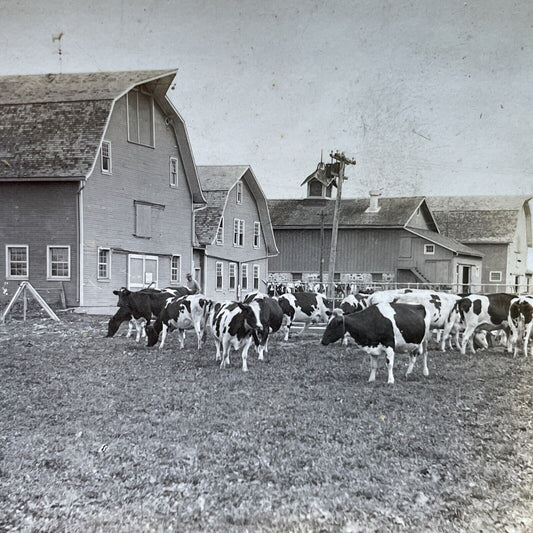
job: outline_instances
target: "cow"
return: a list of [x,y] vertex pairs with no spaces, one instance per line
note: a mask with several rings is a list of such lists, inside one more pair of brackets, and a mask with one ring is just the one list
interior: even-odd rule
[[343,299],[340,304],[340,308],[344,314],[349,314],[363,310],[367,307],[367,302],[368,296],[357,293],[353,294],[350,294]]
[[254,311],[259,318],[262,326],[262,333],[260,337],[254,338],[259,360],[264,360],[263,352],[268,352],[268,339],[269,333],[276,333],[280,328],[283,321],[283,312],[279,304],[276,300],[261,293],[250,293],[245,299],[244,303],[249,305]]
[[117,305],[119,308],[108,324],[108,330],[107,337],[113,337],[122,322],[126,320],[134,319],[137,323],[137,334],[136,341],[139,342],[141,335],[141,321],[146,321],[149,325],[152,315],[158,316],[165,304],[168,298],[189,294],[187,287],[166,288],[162,290],[149,288],[134,292],[123,287],[119,290],[114,290],[112,293],[118,296],[118,301]]
[[394,383],[393,369],[395,352],[410,352],[410,362],[406,373],[407,377],[412,371],[417,357],[417,353],[423,355],[423,375],[428,377],[429,373],[427,366],[427,342],[429,334],[430,317],[426,309],[421,305],[417,305],[394,303],[381,303],[369,307],[357,313],[344,316],[340,310],[334,310],[323,335],[321,343],[326,346],[343,338],[347,331],[359,346],[367,353],[371,355],[371,372],[368,382],[375,381],[377,366],[377,356],[384,352],[386,354],[388,371],[388,384]]
[[185,330],[190,329],[194,329],[197,336],[197,348],[200,349],[203,341],[208,310],[210,301],[203,294],[193,294],[195,295],[182,296],[174,298],[168,300],[153,324],[147,327],[146,331],[148,338],[147,346],[152,346],[156,344],[161,332],[161,341],[158,349],[163,348],[169,327],[178,329],[179,348],[183,350],[185,338]]
[[[528,346],[533,326],[533,296],[521,296],[512,300],[509,310],[508,323],[510,329],[509,350],[513,352],[515,358],[518,353],[518,347],[520,340],[523,340],[523,352],[526,357],[528,354]],[[530,352],[533,357],[533,345]]]
[[284,314],[284,341],[288,340],[291,326],[294,321],[300,321],[305,323],[300,335],[304,333],[311,323],[328,322],[328,316],[327,312],[330,305],[325,296],[319,293],[307,292],[301,292],[303,293],[285,294],[278,298],[278,302]]
[[254,310],[248,305],[241,302],[226,301],[224,302],[212,302],[209,307],[209,313],[208,324],[215,339],[216,355],[216,360],[221,362],[220,367],[224,368],[230,364],[230,352],[232,347],[235,351],[241,349],[242,365],[242,369],[244,372],[248,371],[247,360],[247,354],[253,339],[258,341],[262,333],[262,326]]
[[[485,295],[469,295],[462,298],[457,301],[454,306],[444,329],[444,336],[446,337],[455,325],[456,327],[463,323],[464,327],[464,331],[460,348],[461,354],[465,355],[466,351],[466,346],[473,334],[479,329],[490,331],[503,329],[509,338],[508,316],[511,302],[516,296],[512,294],[504,293],[496,293]],[[476,353],[472,342],[470,343],[471,353]]]

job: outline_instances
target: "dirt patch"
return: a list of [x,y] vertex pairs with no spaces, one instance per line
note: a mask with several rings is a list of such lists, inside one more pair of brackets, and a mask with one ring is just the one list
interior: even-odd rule
[[419,363],[410,379],[404,377],[407,359],[398,355],[395,368],[396,385],[387,385],[383,360],[375,384],[368,384],[369,365],[365,355],[353,346],[321,347],[317,331],[285,343],[274,337],[264,363],[250,353],[248,374],[241,371],[239,354],[232,354],[232,368],[221,370],[215,362],[212,340],[198,353],[194,334],[188,334],[185,349],[180,351],[172,334],[163,350],[151,349],[123,337],[123,328],[115,338],[105,339],[107,319],[65,314],[59,324],[43,318],[10,322],[0,327],[0,531],[431,531],[533,531],[532,360],[511,357],[499,347],[466,358],[455,352],[430,352],[428,379],[423,377]]

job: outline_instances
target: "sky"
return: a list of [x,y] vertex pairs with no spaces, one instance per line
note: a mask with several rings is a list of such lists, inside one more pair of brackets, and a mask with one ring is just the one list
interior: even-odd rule
[[386,196],[504,194],[533,194],[533,2],[529,0],[348,0],[328,1],[186,0],[102,1],[0,0],[0,74],[23,74],[179,68],[170,98],[186,123],[196,164],[250,164],[268,198],[304,197],[306,192],[301,183],[331,151],[339,150],[356,159],[357,165],[347,167],[343,197],[361,197],[376,189]]

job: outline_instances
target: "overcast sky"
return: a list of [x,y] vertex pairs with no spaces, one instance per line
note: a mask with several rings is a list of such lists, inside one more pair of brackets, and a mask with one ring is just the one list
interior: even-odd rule
[[[269,198],[305,196],[301,181],[316,168],[321,151],[341,150],[357,159],[357,166],[348,168],[345,197],[366,195],[369,189],[380,189],[384,195],[529,194],[533,192],[533,6],[532,0],[386,0],[292,1],[200,0],[58,1],[0,0],[0,74],[16,74],[174,68],[180,69],[171,98],[185,120],[197,164],[250,164]],[[57,35],[61,34],[62,57],[59,61]]]

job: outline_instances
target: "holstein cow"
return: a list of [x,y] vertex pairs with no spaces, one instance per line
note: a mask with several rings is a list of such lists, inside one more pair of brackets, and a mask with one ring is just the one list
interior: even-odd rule
[[200,350],[205,331],[205,327],[210,300],[201,294],[195,294],[193,295],[183,296],[176,298],[169,299],[152,325],[149,326],[145,329],[148,337],[148,346],[152,346],[156,344],[161,332],[161,341],[158,349],[163,348],[169,327],[178,329],[178,337],[181,350],[184,346],[185,336],[185,330],[190,329],[194,329],[197,336],[197,346]]
[[[508,319],[508,323],[510,330],[510,344],[509,349],[513,351],[515,358],[517,355],[519,342],[523,339],[523,352],[526,357],[528,354],[528,346],[533,326],[533,296],[522,296],[513,299],[510,305]],[[533,345],[530,352],[533,357]]]
[[251,293],[245,298],[244,303],[249,305],[254,311],[259,318],[262,328],[262,332],[260,336],[254,337],[259,360],[263,360],[264,351],[268,352],[268,339],[269,333],[276,333],[280,328],[283,321],[283,312],[279,304],[276,300],[261,293]]
[[123,321],[133,319],[136,321],[137,333],[136,341],[139,342],[141,334],[141,321],[145,321],[149,324],[153,314],[157,317],[166,303],[168,298],[189,294],[188,289],[184,287],[166,288],[162,290],[158,289],[143,289],[139,291],[133,292],[123,287],[119,290],[112,291],[118,298],[118,310],[108,323],[108,330],[107,337],[113,337],[120,325]]
[[247,354],[253,337],[258,340],[262,333],[262,327],[255,312],[249,305],[239,302],[228,301],[226,302],[213,302],[210,306],[209,321],[209,325],[215,339],[216,353],[216,361],[221,360],[221,369],[230,365],[230,351],[232,347],[236,351],[241,349],[242,363],[242,370],[247,372]]
[[395,352],[410,352],[410,362],[405,376],[412,372],[416,359],[417,353],[423,355],[423,373],[426,377],[429,373],[427,366],[427,341],[429,333],[430,316],[422,305],[416,305],[393,303],[381,303],[350,315],[343,315],[339,310],[335,310],[322,338],[322,344],[327,345],[340,339],[348,332],[359,346],[366,352],[371,355],[371,370],[369,382],[375,381],[377,366],[377,357],[382,353],[386,353],[388,372],[388,383],[394,383],[393,369]]
[[284,314],[284,322],[283,326],[285,331],[284,340],[288,341],[291,326],[294,321],[304,322],[304,327],[300,334],[304,333],[311,323],[328,322],[328,310],[329,304],[324,295],[318,293],[308,292],[299,292],[292,294],[284,294],[278,298],[278,302]]
[[[489,331],[503,329],[509,338],[508,314],[511,302],[516,296],[511,294],[503,293],[496,293],[485,295],[469,295],[458,300],[453,308],[448,321],[444,330],[445,337],[453,327],[458,325],[462,322],[465,326],[460,349],[462,355],[466,354],[466,346],[470,339],[477,329],[481,329]],[[474,345],[471,343],[471,351],[475,353]]]

